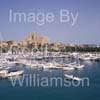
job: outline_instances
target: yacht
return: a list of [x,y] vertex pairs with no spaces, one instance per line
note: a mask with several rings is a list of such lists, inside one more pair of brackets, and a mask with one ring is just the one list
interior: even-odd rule
[[64,76],[68,79],[76,81],[81,81],[82,79],[78,77],[75,77],[72,75],[65,74]]
[[85,67],[85,66],[79,63],[73,62],[74,63],[63,64],[62,69],[67,70],[68,70],[81,69]]
[[75,53],[75,62],[69,64],[74,68],[77,69],[81,69],[85,67],[85,65],[80,64],[79,55],[78,53]]
[[64,74],[64,78],[65,77],[68,79],[73,79],[73,75]]
[[6,75],[8,72],[8,70],[0,70],[0,75]]
[[1,70],[0,73],[0,78],[2,78],[2,79],[11,77],[18,76],[22,75],[24,72],[23,70],[19,71],[15,70],[11,71],[7,70]]
[[62,64],[62,68],[65,72],[66,71],[74,70],[73,66],[70,64]]
[[8,72],[8,70],[0,70],[0,79],[4,79],[8,77],[6,76]]
[[57,63],[47,62],[43,63],[41,65],[43,69],[61,69],[58,65],[57,67]]
[[70,63],[71,66],[75,69],[81,69],[85,67],[86,66],[79,63],[73,62],[75,63]]
[[5,57],[4,56],[1,60],[0,58],[0,64],[1,62],[2,66],[10,66],[11,67],[16,65],[17,61],[11,61]]
[[84,54],[79,57],[80,60],[88,61],[92,60],[95,61],[99,59],[100,59],[100,56],[88,53],[89,54]]
[[62,67],[63,70],[66,71],[74,70],[74,68],[72,67]]
[[73,77],[73,80],[77,81],[81,81],[82,79],[78,77]]
[[11,77],[23,75],[24,71],[22,69],[21,71],[17,71],[8,73],[7,76],[7,77]]

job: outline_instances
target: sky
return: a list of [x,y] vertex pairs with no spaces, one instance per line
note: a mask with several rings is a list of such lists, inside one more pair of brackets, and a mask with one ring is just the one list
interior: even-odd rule
[[[100,0],[0,0],[0,31],[4,40],[14,40],[21,41],[25,39],[29,33],[33,32],[37,33],[41,35],[45,35],[49,37],[52,42],[56,42],[80,44],[96,44],[100,45]],[[44,25],[37,25],[36,22],[32,23],[26,22],[24,24],[23,20],[22,22],[10,22],[9,19],[9,11],[12,10],[14,14],[15,12],[19,13],[24,12],[26,15],[31,12],[35,13],[36,16],[37,14],[37,13],[41,12],[45,14],[52,12],[54,15],[54,22],[50,23],[49,23],[45,21]],[[69,15],[68,15],[70,19],[68,22],[62,23],[61,23],[59,19],[60,17],[60,13],[59,13],[61,9],[65,9],[65,10],[69,11]],[[72,18],[71,13],[75,16],[76,13],[78,13],[78,16],[75,25],[72,26]]]

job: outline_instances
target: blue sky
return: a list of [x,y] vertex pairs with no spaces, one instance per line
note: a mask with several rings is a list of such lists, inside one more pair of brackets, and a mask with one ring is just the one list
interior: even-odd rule
[[[87,44],[100,44],[100,0],[0,0],[0,32],[1,32],[4,39],[7,40],[24,40],[30,32],[34,32],[38,33],[42,35],[46,35],[50,37],[51,41],[58,42],[70,43]],[[29,13],[27,12],[33,11],[36,13],[39,11],[41,11],[45,13],[49,12],[53,12],[56,16],[56,20],[52,23],[45,23],[44,25],[40,26],[39,26],[34,23],[10,23],[9,20],[9,10],[11,9],[16,12],[24,12]],[[58,17],[59,15],[59,13],[58,13],[60,9],[66,9],[74,13],[74,15],[77,11],[79,14],[76,24],[73,26],[71,26],[71,22],[67,23],[59,23]]]

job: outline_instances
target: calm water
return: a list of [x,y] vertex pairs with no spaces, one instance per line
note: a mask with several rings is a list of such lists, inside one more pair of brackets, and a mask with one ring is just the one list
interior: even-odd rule
[[85,61],[80,63],[85,64],[85,68],[81,70],[69,71],[71,72],[63,72],[59,70],[50,72],[37,71],[36,69],[35,71],[31,70],[31,71],[24,68],[27,74],[28,73],[34,73],[38,74],[38,72],[41,76],[43,75],[48,77],[55,76],[62,76],[63,74],[64,73],[72,74],[76,76],[83,77],[89,77],[90,81],[90,85],[88,88],[87,86],[81,87],[83,86],[75,87],[72,86],[68,87],[60,87],[62,86],[54,87],[24,87],[26,86],[21,87],[18,85],[15,87],[12,86],[10,81],[8,80],[0,80],[0,100],[89,100],[87,99],[96,100],[100,100],[100,62],[95,62],[87,61],[85,62]]

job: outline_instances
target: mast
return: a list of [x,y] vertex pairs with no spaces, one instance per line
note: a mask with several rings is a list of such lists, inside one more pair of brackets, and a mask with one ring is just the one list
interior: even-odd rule
[[2,37],[2,33],[0,31],[0,57],[2,54],[2,44],[3,38]]

